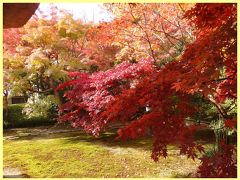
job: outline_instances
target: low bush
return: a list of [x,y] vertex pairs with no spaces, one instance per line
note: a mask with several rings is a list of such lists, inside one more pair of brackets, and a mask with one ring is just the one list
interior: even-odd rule
[[56,119],[51,117],[45,117],[41,116],[35,117],[28,117],[24,112],[23,114],[23,109],[25,105],[26,104],[13,104],[8,106],[8,114],[6,114],[6,109],[3,110],[4,117],[3,120],[3,126],[4,128],[8,128],[27,127],[31,127],[43,125],[48,125],[56,123]]

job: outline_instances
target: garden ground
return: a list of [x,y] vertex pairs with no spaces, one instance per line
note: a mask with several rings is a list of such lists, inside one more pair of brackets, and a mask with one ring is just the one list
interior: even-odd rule
[[[50,127],[26,128],[18,128],[4,131],[4,159],[4,177],[46,177],[51,178],[55,177],[62,178],[87,177],[96,177],[100,178],[105,177],[178,177],[194,177],[196,173],[200,161],[189,159],[185,156],[179,154],[179,149],[175,146],[168,146],[169,154],[167,158],[160,158],[157,163],[150,158],[152,146],[152,142],[148,137],[133,141],[114,141],[115,133],[111,132],[104,133],[101,137],[97,138],[87,135],[80,130],[75,130],[67,128],[59,128]],[[205,146],[208,150],[213,145],[209,142],[204,142]]]

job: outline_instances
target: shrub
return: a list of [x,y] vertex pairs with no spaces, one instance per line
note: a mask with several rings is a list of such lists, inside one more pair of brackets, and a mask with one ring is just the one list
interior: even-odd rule
[[6,115],[6,111],[4,108],[4,115],[3,124],[4,128],[8,128],[27,127],[32,127],[36,126],[53,124],[57,121],[55,119],[41,116],[35,117],[30,117],[30,118],[25,114],[23,113],[23,109],[25,105],[26,104],[11,104],[13,105],[9,105],[8,114],[7,118]]
[[27,103],[25,105],[22,112],[27,115],[28,118],[39,118],[39,117],[43,118],[56,119],[58,115],[57,102],[57,101],[54,95],[48,95],[46,96],[42,95],[39,95],[35,96],[30,96]]

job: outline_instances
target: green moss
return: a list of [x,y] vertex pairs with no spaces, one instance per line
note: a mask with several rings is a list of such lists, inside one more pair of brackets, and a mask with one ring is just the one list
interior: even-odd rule
[[[108,136],[114,136],[111,133],[96,139],[81,132],[70,132],[68,133],[60,133],[49,136],[50,135],[36,137],[34,136],[26,138],[22,137],[14,140],[4,140],[4,167],[9,167],[18,168],[22,170],[31,177],[50,177],[64,178],[85,177],[126,177],[187,177],[191,173],[196,171],[199,161],[193,161],[183,156],[181,156],[177,153],[178,149],[174,146],[169,147],[170,151],[169,156],[165,159],[161,157],[158,163],[153,162],[150,157],[151,153],[151,140],[147,139],[140,139],[136,141],[124,141],[126,142],[115,141]],[[20,133],[24,133],[24,131],[20,131]]]

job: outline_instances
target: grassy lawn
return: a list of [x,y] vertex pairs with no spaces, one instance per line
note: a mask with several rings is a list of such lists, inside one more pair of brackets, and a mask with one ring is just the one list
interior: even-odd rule
[[152,144],[150,139],[142,139],[135,141],[116,142],[112,139],[116,136],[112,133],[105,133],[104,135],[97,139],[85,134],[81,131],[75,132],[69,132],[40,135],[31,135],[28,133],[29,129],[23,129],[19,131],[4,132],[4,137],[10,136],[17,137],[16,139],[4,139],[4,156],[3,161],[4,167],[18,168],[31,177],[49,177],[67,178],[82,177],[136,177],[188,177],[195,173],[199,164],[198,160],[194,161],[183,156],[179,155],[179,150],[174,146],[169,146],[169,155],[166,159],[162,158],[156,163],[150,159]]

